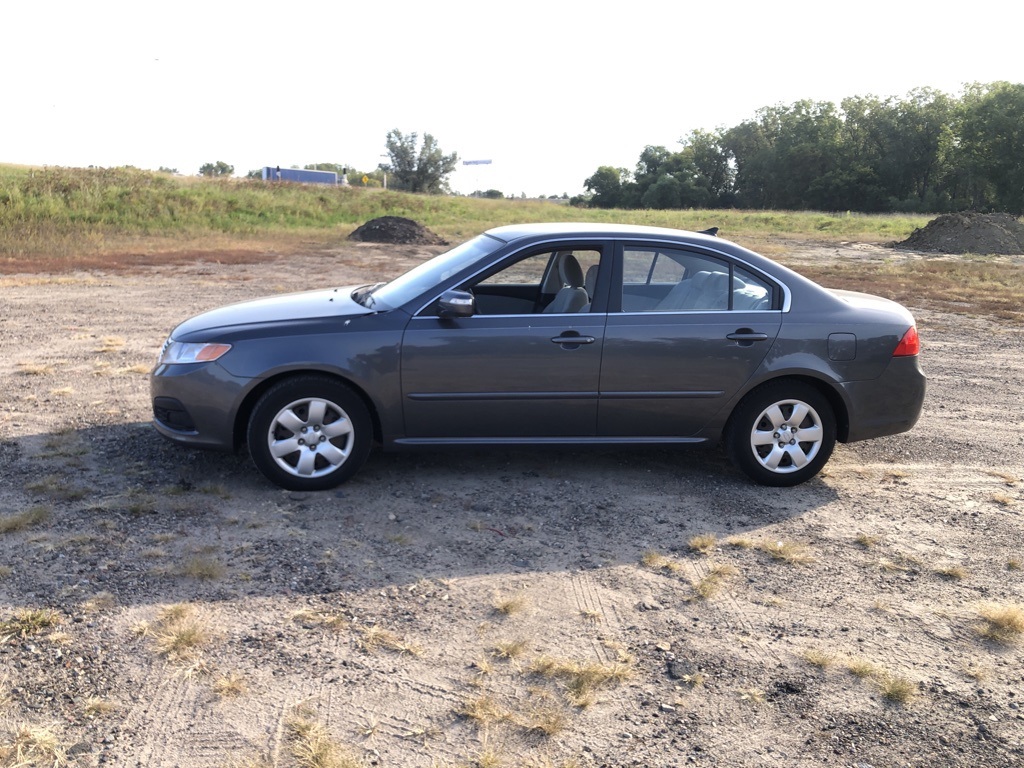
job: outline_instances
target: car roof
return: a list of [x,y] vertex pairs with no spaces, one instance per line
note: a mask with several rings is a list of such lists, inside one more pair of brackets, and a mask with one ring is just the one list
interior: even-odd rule
[[501,226],[488,230],[486,234],[510,243],[521,239],[554,236],[587,237],[652,238],[677,240],[682,239],[690,242],[703,241],[710,243],[721,243],[720,239],[714,236],[690,231],[661,227],[637,225],[584,222],[548,222],[544,223],[524,223]]

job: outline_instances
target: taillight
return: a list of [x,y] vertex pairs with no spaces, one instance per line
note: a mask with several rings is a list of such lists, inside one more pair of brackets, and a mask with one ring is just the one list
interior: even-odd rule
[[908,331],[904,334],[900,342],[893,353],[893,357],[910,356],[914,356],[919,354],[920,350],[920,342],[918,333],[915,326],[911,326]]

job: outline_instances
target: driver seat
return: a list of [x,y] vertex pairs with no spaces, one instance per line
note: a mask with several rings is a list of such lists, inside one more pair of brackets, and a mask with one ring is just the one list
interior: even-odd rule
[[573,254],[569,253],[561,257],[558,266],[558,271],[563,287],[558,291],[550,304],[544,308],[543,313],[552,314],[579,313],[589,302],[589,298],[584,286],[584,275],[581,265]]

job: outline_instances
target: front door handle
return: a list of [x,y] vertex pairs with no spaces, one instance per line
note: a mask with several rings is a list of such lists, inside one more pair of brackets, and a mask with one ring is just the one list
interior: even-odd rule
[[563,345],[563,348],[576,348],[580,345],[585,344],[591,344],[595,342],[596,338],[592,336],[582,336],[572,332],[570,332],[550,339],[552,343]]

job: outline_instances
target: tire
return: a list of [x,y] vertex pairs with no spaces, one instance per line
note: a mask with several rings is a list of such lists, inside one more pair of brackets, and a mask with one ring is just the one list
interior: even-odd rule
[[836,421],[833,409],[824,395],[810,385],[797,381],[782,380],[764,385],[748,394],[735,409],[727,428],[727,449],[734,464],[753,481],[766,486],[785,487],[798,485],[816,476],[831,456],[836,440]]
[[254,407],[248,424],[247,437],[250,455],[260,472],[273,483],[290,490],[305,491],[325,490],[337,486],[355,474],[365,461],[371,446],[372,426],[368,409],[361,398],[341,382],[326,377],[307,375],[288,379],[274,385],[261,396]]

